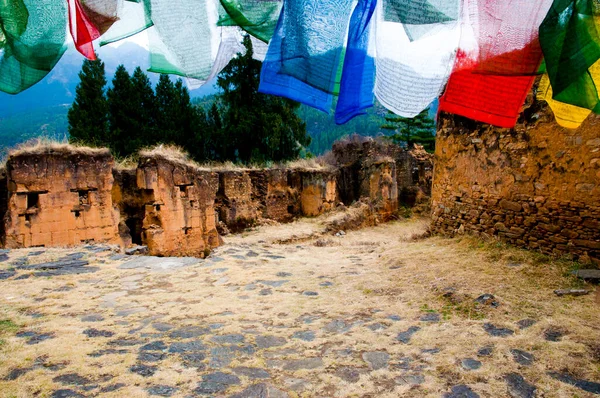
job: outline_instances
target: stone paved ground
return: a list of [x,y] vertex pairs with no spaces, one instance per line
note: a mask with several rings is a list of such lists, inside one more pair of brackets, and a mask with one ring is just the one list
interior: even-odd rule
[[125,256],[95,245],[69,249],[23,249],[0,253],[0,397],[142,397],[146,396],[317,397],[583,397],[600,395],[600,320],[595,294],[579,297],[555,297],[552,289],[574,287],[594,289],[567,276],[570,264],[470,239],[427,238],[413,241],[409,237],[424,231],[427,220],[403,221],[336,236],[322,234],[319,218],[266,228],[230,238],[206,260]]

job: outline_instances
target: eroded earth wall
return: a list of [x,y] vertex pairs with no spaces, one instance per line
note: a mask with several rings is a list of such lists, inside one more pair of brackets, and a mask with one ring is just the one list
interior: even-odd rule
[[144,215],[142,229],[142,240],[148,247],[149,254],[161,256],[205,256],[213,248],[220,244],[220,237],[216,229],[215,200],[219,185],[219,177],[216,172],[200,169],[193,166],[158,157],[141,157],[137,169],[137,187],[143,191],[147,200],[144,206]]
[[66,246],[84,243],[121,243],[118,232],[119,216],[118,210],[113,206],[111,191],[113,186],[113,158],[107,150],[93,150],[89,148],[80,152],[60,152],[20,154],[10,156],[7,161],[7,210],[4,218],[5,244],[7,248],[42,246]]
[[432,231],[450,234],[465,231],[499,237],[509,243],[547,253],[561,254],[567,253],[600,263],[600,117],[591,115],[580,128],[573,130],[562,128],[554,122],[552,114],[538,104],[539,109],[529,108],[514,129],[501,129],[449,114],[441,114],[439,118],[435,158],[435,168],[432,197],[433,214]]

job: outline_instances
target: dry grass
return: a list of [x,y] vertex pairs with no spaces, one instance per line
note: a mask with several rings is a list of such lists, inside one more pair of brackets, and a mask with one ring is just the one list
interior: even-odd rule
[[299,159],[293,160],[283,164],[282,167],[293,169],[309,171],[333,171],[334,167],[330,164],[326,163],[323,158],[307,158],[303,159]]
[[209,169],[193,160],[185,150],[179,146],[167,144],[160,144],[153,147],[141,149],[139,152],[139,157],[154,158],[159,158],[175,164],[202,170],[209,170]]
[[44,138],[38,138],[21,144],[9,150],[8,157],[13,157],[27,155],[42,155],[46,154],[51,155],[68,155],[73,154],[91,156],[110,156],[110,150],[107,148],[94,148],[87,146],[66,142],[68,141],[57,141]]
[[[117,338],[131,338],[172,343],[168,334],[159,335],[152,322],[170,323],[175,326],[221,324],[211,334],[242,333],[251,345],[259,334],[286,338],[285,345],[234,358],[230,365],[217,369],[229,374],[234,366],[263,367],[272,375],[265,381],[285,390],[290,378],[303,379],[309,383],[305,390],[291,395],[306,397],[440,397],[455,384],[468,384],[482,397],[506,397],[505,373],[516,372],[538,387],[538,397],[588,397],[581,390],[547,377],[548,370],[566,371],[595,382],[600,378],[600,320],[593,296],[556,298],[552,290],[580,285],[568,272],[579,264],[468,237],[413,239],[427,231],[427,219],[409,219],[347,233],[344,237],[328,236],[326,244],[318,244],[327,216],[268,226],[225,238],[226,243],[213,254],[223,260],[213,263],[205,262],[171,271],[154,272],[144,269],[118,269],[119,261],[91,257],[91,265],[101,267],[97,273],[48,278],[31,277],[25,280],[3,279],[0,297],[0,319],[10,319],[0,351],[0,396],[49,396],[58,388],[75,388],[51,381],[56,375],[75,372],[98,383],[108,375],[111,383],[125,383],[122,389],[102,396],[112,397],[145,397],[148,386],[162,384],[179,387],[177,397],[189,396],[203,375],[216,369],[197,370],[183,367],[178,355],[169,354],[163,361],[149,364],[160,367],[156,375],[145,378],[131,373],[128,368],[137,362],[137,347],[125,347],[127,354],[90,357],[89,352],[107,348],[108,341]],[[361,354],[376,350],[387,351],[393,364],[406,360],[409,370],[387,368],[369,372]],[[292,371],[265,367],[272,360],[322,357],[323,368]],[[2,379],[13,368],[30,366],[41,355],[48,355],[48,363],[65,365],[63,370],[36,369],[13,381]],[[14,336],[15,324],[21,329],[55,333],[55,338],[33,346]],[[525,368],[514,363],[509,350],[522,349],[535,354],[535,363]],[[362,372],[357,383],[347,383],[335,375],[341,366],[357,367]],[[515,330],[515,335],[505,338],[491,337],[482,329],[485,322]],[[396,376],[421,373],[426,381],[420,386],[395,385]],[[498,308],[476,305],[472,300],[484,293],[493,293],[500,304]],[[333,320],[341,320],[354,326],[346,333],[330,333],[323,329]],[[264,287],[256,280],[289,280],[266,296],[258,293]],[[553,326],[567,332],[560,342],[544,341],[543,332]],[[81,332],[90,327],[115,332],[113,338],[88,338]],[[481,369],[469,372],[460,368],[459,360],[470,357],[483,361]],[[413,326],[421,327],[408,344],[399,343],[395,336]],[[63,249],[47,249],[40,261],[48,261],[66,255]],[[9,262],[0,263],[3,270],[13,260],[38,249],[11,250]],[[314,330],[314,341],[302,341],[291,337],[294,332]],[[421,322],[420,317],[432,311],[442,314],[441,323]],[[494,348],[491,357],[477,358],[477,349],[491,344]],[[519,330],[516,322],[527,317],[538,322],[528,329]],[[83,322],[80,317],[94,313],[101,314],[105,319],[95,323]],[[228,396],[257,381],[242,377],[241,385],[226,391]],[[128,308],[143,308],[147,311],[120,317],[116,312]],[[386,325],[384,329],[375,331],[366,327],[376,322]],[[207,346],[213,347],[209,335],[199,337]],[[422,349],[440,348],[438,354],[426,354]],[[301,293],[308,290],[319,292],[312,298]],[[39,319],[26,315],[34,311],[44,315]],[[307,241],[294,241],[293,237],[310,237]],[[401,320],[391,321],[388,315],[399,315]],[[275,277],[281,271],[290,273],[284,278]],[[301,319],[307,316],[315,317],[309,324]],[[274,242],[286,240],[295,243],[280,245]],[[251,249],[258,256],[246,256]],[[323,288],[323,281],[334,282]],[[350,349],[351,355],[339,354]]]

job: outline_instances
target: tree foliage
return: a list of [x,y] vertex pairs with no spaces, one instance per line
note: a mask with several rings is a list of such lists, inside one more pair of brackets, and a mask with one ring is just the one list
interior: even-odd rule
[[100,60],[91,61],[86,59],[83,63],[81,71],[79,73],[80,82],[76,88],[75,99],[67,114],[68,122],[68,130],[71,140],[100,146],[108,144],[108,129],[107,104],[105,93],[106,78],[105,73],[104,63]]
[[394,134],[387,136],[395,143],[410,148],[416,143],[424,146],[427,151],[433,152],[435,145],[435,122],[429,116],[429,107],[413,118],[407,118],[395,115],[391,112],[385,117],[386,123],[381,126],[383,129],[392,130]]
[[244,38],[245,53],[237,55],[219,75],[217,84],[223,90],[207,108],[192,105],[188,91],[180,79],[173,83],[168,75],[161,75],[154,91],[147,76],[138,66],[131,76],[123,65],[119,66],[105,95],[104,65],[99,60],[97,65],[85,60],[80,76],[81,81],[76,100],[69,112],[71,139],[88,144],[109,146],[117,157],[125,157],[135,153],[142,147],[163,143],[173,144],[183,147],[197,160],[229,160],[242,163],[255,162],[278,161],[296,158],[310,142],[305,125],[297,114],[298,104],[292,101],[258,92],[261,62],[253,59],[253,49],[249,37]]

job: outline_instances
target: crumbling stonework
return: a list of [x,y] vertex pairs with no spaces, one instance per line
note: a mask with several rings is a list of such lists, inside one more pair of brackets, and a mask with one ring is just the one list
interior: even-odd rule
[[257,206],[254,202],[252,196],[253,190],[252,181],[248,171],[219,171],[219,188],[217,193],[215,206],[218,214],[218,222],[223,222],[228,228],[232,232],[245,228],[250,225],[254,224],[258,216]]
[[555,254],[569,253],[584,259],[591,259],[600,264],[600,117],[591,115],[579,129],[571,130],[557,126],[549,110],[535,102],[524,113],[519,124],[513,129],[497,128],[449,114],[440,114],[436,147],[435,172],[432,195],[433,215],[432,229],[436,232],[452,234],[464,231],[498,237],[512,244]]
[[68,149],[45,148],[37,151],[14,153],[7,159],[7,179],[8,199],[7,210],[4,218],[5,246],[9,248],[40,246],[66,246],[89,242],[100,243],[121,243],[118,232],[119,212],[113,205],[111,193],[113,182],[113,159],[108,150],[86,148]]
[[412,206],[422,201],[426,201],[430,195],[433,170],[433,155],[426,152],[422,147],[417,145],[409,150],[404,149],[397,145],[378,139],[356,136],[346,140],[339,141],[333,144],[332,152],[340,172],[338,180],[338,187],[340,194],[340,198],[344,204],[348,205],[369,194],[362,190],[362,180],[366,174],[364,168],[369,168],[374,160],[387,158],[395,163],[395,176],[398,201],[404,205]]
[[218,173],[198,168],[192,165],[157,156],[147,156],[141,155],[137,171],[137,185],[148,199],[145,204],[142,231],[142,239],[151,255],[168,256],[203,256],[220,244],[220,238],[216,228],[215,199],[219,186],[219,178]]
[[376,159],[364,163],[360,171],[360,176],[361,188],[360,190],[361,196],[370,198],[375,208],[375,212],[385,221],[392,219],[398,209],[398,193],[396,175],[396,163],[387,157],[382,159]]
[[252,197],[262,218],[283,222],[290,221],[294,216],[294,208],[292,194],[291,190],[288,184],[288,170],[283,168],[274,168],[272,169],[250,170],[249,173],[252,184]]
[[144,244],[142,239],[143,221],[145,214],[145,204],[153,200],[148,196],[149,192],[138,188],[137,183],[137,172],[135,168],[130,169],[113,169],[114,182],[112,192],[113,203],[115,203],[119,209],[120,214],[119,233],[125,246],[132,244],[140,245]]
[[294,169],[289,171],[289,175],[288,179],[290,188],[293,190],[292,196],[297,195],[298,200],[294,201],[295,205],[294,213],[298,213],[298,207],[301,214],[305,216],[316,216],[333,209],[338,204],[337,183],[337,170],[312,170]]

